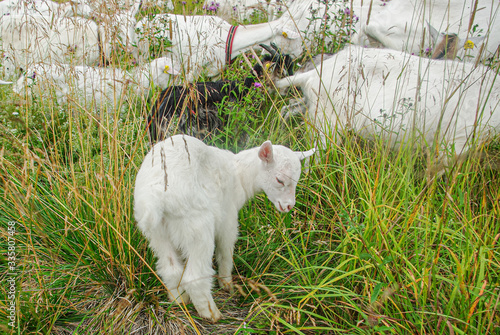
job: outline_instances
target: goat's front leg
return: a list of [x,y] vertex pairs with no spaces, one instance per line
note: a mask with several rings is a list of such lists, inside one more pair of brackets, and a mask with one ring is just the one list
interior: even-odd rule
[[233,265],[233,255],[234,247],[238,234],[238,227],[237,216],[235,217],[227,218],[218,232],[216,236],[216,259],[219,269],[218,278],[219,286],[223,289],[232,293],[233,291],[232,274],[231,276]]

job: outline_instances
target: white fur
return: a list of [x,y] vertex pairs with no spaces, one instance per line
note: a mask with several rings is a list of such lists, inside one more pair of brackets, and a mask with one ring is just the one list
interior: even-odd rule
[[[464,60],[475,61],[479,55],[482,43],[486,43],[481,58],[491,57],[497,50],[500,43],[500,3],[487,0],[479,0],[473,24],[478,25],[476,34],[468,30],[474,1],[454,0],[394,0],[390,1],[370,0],[355,0],[344,2],[334,2],[330,0],[330,5],[327,11],[325,4],[315,0],[287,1],[289,7],[284,16],[290,16],[288,28],[300,31],[308,48],[315,37],[322,33],[322,19],[326,11],[331,19],[348,8],[353,14],[353,27],[355,32],[351,37],[351,42],[358,45],[387,48],[417,54],[431,49],[442,41],[446,35],[457,34],[459,38],[455,55]],[[464,43],[469,40],[475,43],[471,50],[464,50]],[[340,27],[331,23],[329,32],[335,34]],[[330,34],[326,34],[325,43],[331,42]],[[435,31],[430,31],[429,24],[434,27]]]
[[206,145],[195,138],[184,135],[176,135],[156,144],[144,159],[136,178],[134,198],[134,210],[138,226],[147,238],[158,259],[157,271],[166,285],[171,300],[180,303],[181,299],[186,303],[191,299],[198,313],[205,318],[217,321],[221,316],[211,294],[213,271],[212,260],[214,249],[219,269],[219,286],[231,290],[232,255],[238,232],[238,212],[245,203],[257,193],[264,191],[280,212],[287,212],[295,205],[295,189],[301,173],[300,159],[310,156],[315,151],[295,152],[282,146],[272,145],[268,140],[259,148],[248,149],[237,154]]
[[[142,0],[131,0],[129,6],[122,2],[113,3],[108,1],[100,4],[100,6],[94,9],[88,5],[85,5],[89,7],[81,11],[86,12],[83,16],[94,21],[98,24],[101,37],[101,43],[112,51],[124,51],[131,54],[136,58],[138,57],[137,50],[134,44],[136,40],[135,33],[135,28],[137,21],[135,17],[138,13],[142,4]],[[84,8],[82,6],[78,8]]]
[[0,77],[6,79],[12,79],[16,74],[16,67],[14,62],[12,58],[7,53],[3,53],[1,59],[0,57],[1,62],[0,67]]
[[[416,54],[436,44],[436,35],[430,34],[427,23],[444,34],[456,34],[465,41],[469,39],[473,33],[468,31],[473,9],[475,1],[453,0],[395,0],[386,2],[384,6],[376,6],[371,14],[369,24],[363,24],[360,32],[370,40],[372,46],[381,46],[396,50],[401,50]],[[484,41],[477,41],[486,43],[481,59],[491,57],[498,49],[500,42],[500,5],[499,1],[479,0],[473,23],[478,25],[477,31],[482,30],[481,35],[485,37]],[[457,55],[462,59],[475,61],[479,55],[481,43],[477,43],[472,50],[464,50],[463,42]]]
[[[383,137],[391,147],[397,147],[404,143],[419,143],[430,147],[433,153],[437,145],[440,149],[436,154],[446,166],[448,154],[453,153],[456,158],[461,158],[478,142],[484,141],[500,130],[500,79],[495,72],[484,66],[475,68],[473,64],[447,60],[431,60],[392,50],[382,49],[372,49],[350,46],[329,58],[322,65],[322,77],[319,76],[320,64],[313,70],[283,79],[277,82],[277,87],[283,89],[291,85],[301,86],[309,110],[308,115],[326,134],[346,129],[352,129],[359,134],[368,138]],[[419,135],[423,138],[423,143],[414,141]],[[438,164],[439,172],[444,171]]]
[[49,0],[5,0],[0,2],[0,16],[9,15],[21,15],[25,14],[32,15],[40,15],[58,17],[66,16],[67,17],[74,16],[75,12],[72,2],[63,3],[59,3]]
[[136,1],[130,9],[119,11],[110,15],[103,15],[97,23],[90,19],[79,17],[67,17],[49,16],[29,13],[6,15],[0,18],[0,49],[8,52],[17,66],[25,69],[31,64],[42,62],[55,63],[97,65],[104,58],[108,60],[112,51],[121,50],[132,53],[137,59],[137,50],[132,44],[136,40],[135,35],[136,15],[140,6],[140,1]]
[[[53,19],[49,17],[40,15],[10,15],[1,17],[0,24],[0,48],[9,53],[17,67],[26,69],[29,64],[40,62],[51,62],[80,64],[84,63],[89,65],[97,63],[100,57],[97,31],[98,27],[94,22],[78,17],[65,17]],[[108,51],[103,50],[106,56],[110,56]]]
[[214,2],[219,6],[215,14],[227,21],[235,20],[238,22],[242,22],[250,19],[255,12],[265,13],[269,21],[275,20],[280,9],[284,9],[282,1],[273,0],[269,1],[261,0],[205,0],[204,5],[209,13],[212,13],[208,9]]
[[[150,87],[150,82],[164,89],[174,83],[174,76],[179,74],[178,70],[180,66],[173,63],[171,59],[163,57],[155,60],[146,66],[137,67],[130,73],[121,69],[83,66],[74,66],[63,64],[37,64],[31,67],[19,78],[12,90],[19,95],[30,98],[32,94],[44,96],[54,93],[59,104],[63,104],[76,97],[78,102],[84,105],[99,108],[106,106],[115,106],[120,103],[124,93],[132,91],[137,95],[146,94]],[[130,86],[131,90],[126,90]]]
[[[149,57],[149,41],[159,38],[169,39],[173,45],[170,49],[173,58],[179,63],[184,65],[184,71],[188,81],[195,81],[205,69],[207,76],[212,77],[218,75],[225,66],[225,49],[227,36],[231,25],[223,19],[213,16],[188,16],[168,14],[159,14],[152,20],[145,18],[138,22],[137,29],[140,33],[138,35],[139,40],[137,44],[142,56]],[[268,23],[243,26],[239,27],[235,35],[231,57],[233,58],[240,54],[261,43],[268,44],[273,41],[280,47],[284,54],[289,54],[293,57],[297,57],[302,51],[301,40],[296,32],[284,29],[288,21],[285,17]]]

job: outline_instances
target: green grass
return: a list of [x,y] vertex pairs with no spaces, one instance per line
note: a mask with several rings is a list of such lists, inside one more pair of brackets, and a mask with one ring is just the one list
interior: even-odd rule
[[[0,271],[0,332],[24,334],[126,334],[131,333],[210,334],[497,334],[500,330],[499,244],[500,232],[500,173],[485,168],[483,163],[473,158],[441,178],[428,183],[423,175],[425,160],[423,151],[403,148],[396,152],[388,151],[382,142],[366,143],[349,133],[344,135],[342,145],[328,140],[326,149],[317,153],[298,185],[296,207],[289,213],[280,215],[263,195],[259,195],[240,211],[240,234],[234,255],[236,291],[232,296],[214,289],[216,301],[225,318],[213,325],[199,318],[192,305],[174,306],[169,303],[165,288],[155,272],[155,258],[135,224],[133,213],[133,187],[136,174],[148,147],[144,116],[150,108],[140,102],[125,103],[125,108],[100,114],[70,105],[60,106],[49,99],[18,107],[7,87],[0,90]],[[278,112],[285,101],[275,93],[257,90],[247,99],[226,109],[232,116],[226,130],[209,141],[213,145],[235,151],[258,145],[268,138],[297,150],[309,149],[316,139],[313,127],[300,117],[285,121]],[[249,69],[236,62],[224,75],[230,78],[243,78]],[[15,328],[9,325],[9,303],[15,301]],[[9,246],[15,248],[15,271],[9,268]],[[15,300],[10,299],[9,278],[15,278]],[[490,145],[490,152],[498,152],[498,140]],[[15,233],[8,229],[15,221]]]

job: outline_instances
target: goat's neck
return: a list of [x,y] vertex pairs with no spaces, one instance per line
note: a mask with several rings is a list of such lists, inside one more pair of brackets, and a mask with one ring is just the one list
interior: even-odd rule
[[242,53],[250,49],[250,47],[257,45],[261,43],[268,43],[283,27],[285,23],[283,19],[279,19],[270,22],[258,24],[243,26],[239,26],[234,39],[232,52],[230,57],[233,58]]
[[235,158],[235,165],[237,173],[238,181],[243,191],[239,196],[242,202],[241,207],[247,201],[258,193],[263,191],[259,178],[259,174],[261,161],[258,157],[258,148],[248,149],[237,154]]

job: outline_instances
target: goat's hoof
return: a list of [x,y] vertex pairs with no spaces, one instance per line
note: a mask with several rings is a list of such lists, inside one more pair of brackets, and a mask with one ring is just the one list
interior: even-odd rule
[[198,313],[202,318],[207,319],[214,323],[218,321],[222,318],[222,315],[218,309],[215,305],[216,304],[211,305],[209,302],[208,305],[206,309],[202,310],[198,310]]
[[176,305],[189,304],[191,301],[189,295],[188,296],[187,292],[184,292],[181,294],[180,295],[178,290],[174,290],[174,292],[169,293],[169,300],[173,303],[178,304]]
[[223,279],[219,279],[218,281],[219,283],[219,287],[228,292],[231,294],[235,293],[234,292],[234,286],[231,280],[227,281]]

